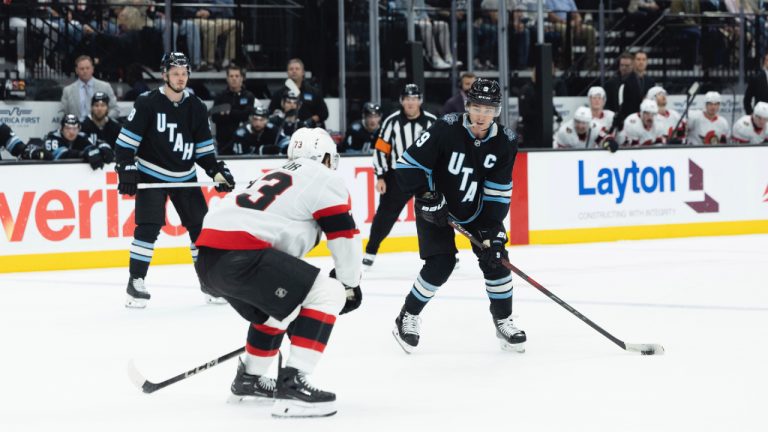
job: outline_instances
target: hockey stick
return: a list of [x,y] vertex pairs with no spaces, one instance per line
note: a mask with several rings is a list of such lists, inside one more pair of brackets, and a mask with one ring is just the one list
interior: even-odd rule
[[147,189],[170,188],[184,188],[193,187],[212,186],[214,187],[220,184],[217,182],[182,182],[174,183],[168,182],[170,183],[140,183],[137,185],[137,189]]
[[[503,266],[515,273],[541,292],[607,338],[624,350],[631,352],[637,352],[643,355],[662,355],[665,351],[662,345],[658,344],[628,344],[617,338],[596,324],[553,293],[534,280],[507,260],[502,258],[501,262]],[[482,249],[487,247],[464,228],[453,221],[449,220],[449,225],[469,240],[475,246]]]
[[686,101],[685,109],[677,123],[671,133],[676,133],[682,122],[687,118],[690,105],[698,92],[699,82],[695,81],[689,89],[687,94]]
[[236,350],[217,358],[185,372],[163,381],[156,383],[147,380],[137,369],[133,360],[130,360],[127,366],[127,371],[131,381],[145,393],[149,394],[190,377],[215,366],[222,362],[226,361],[239,355],[245,351],[245,347],[241,347]]

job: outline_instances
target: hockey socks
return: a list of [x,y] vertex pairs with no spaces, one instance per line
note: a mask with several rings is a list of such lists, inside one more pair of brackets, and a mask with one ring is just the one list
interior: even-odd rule
[[496,279],[485,279],[486,287],[486,292],[491,303],[490,308],[492,316],[496,319],[508,318],[512,312],[512,274],[507,275]]
[[319,361],[322,354],[328,342],[336,319],[335,315],[325,313],[318,310],[306,308],[302,308],[292,327],[292,332],[290,336],[291,344],[290,355],[286,363],[286,367],[292,367],[298,369],[307,374],[311,374]]
[[130,247],[130,256],[129,271],[132,278],[145,278],[154,252],[154,243],[147,242],[136,239],[134,239]]
[[246,353],[244,356],[245,372],[251,375],[262,375],[266,374],[269,367],[275,356],[277,355],[286,330],[263,324],[252,324],[249,329],[246,346]]

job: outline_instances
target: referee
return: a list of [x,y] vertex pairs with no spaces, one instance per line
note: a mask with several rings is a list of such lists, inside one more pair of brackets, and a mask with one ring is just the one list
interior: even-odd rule
[[401,110],[396,111],[384,120],[379,137],[376,141],[373,157],[373,163],[377,178],[376,191],[381,194],[378,207],[372,223],[369,238],[362,264],[365,270],[372,266],[381,243],[388,235],[402,210],[410,199],[412,195],[402,191],[397,183],[394,170],[396,162],[408,147],[418,140],[423,132],[427,130],[436,120],[436,116],[422,109],[422,91],[416,84],[407,84],[401,93],[400,100]]

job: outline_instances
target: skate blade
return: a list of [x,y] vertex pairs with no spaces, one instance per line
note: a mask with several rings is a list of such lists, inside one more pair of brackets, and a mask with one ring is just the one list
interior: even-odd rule
[[205,295],[205,300],[207,304],[218,305],[223,305],[228,303],[227,300],[221,297],[216,297],[206,294]]
[[335,401],[310,403],[291,399],[276,399],[271,416],[277,418],[302,418],[325,417],[331,416],[337,413],[335,406]]
[[147,304],[148,300],[146,299],[135,298],[129,295],[126,300],[125,306],[126,308],[141,309],[145,308]]
[[499,340],[499,343],[502,350],[508,352],[525,353],[525,342],[514,344],[512,344],[504,340]]
[[259,406],[265,406],[272,405],[276,399],[270,396],[261,396],[239,395],[231,394],[231,392],[227,400],[227,404],[239,404],[244,403],[251,404]]
[[400,346],[405,352],[406,354],[410,354],[417,348],[406,343],[400,336],[397,328],[395,328],[392,332],[393,335],[395,339]]

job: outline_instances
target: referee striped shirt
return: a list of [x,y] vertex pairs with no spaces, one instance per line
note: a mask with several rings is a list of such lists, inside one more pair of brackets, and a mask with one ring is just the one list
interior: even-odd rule
[[395,169],[395,163],[405,151],[409,147],[418,140],[422,133],[432,126],[436,120],[436,116],[426,111],[422,110],[420,116],[414,119],[408,119],[402,111],[398,110],[386,118],[381,127],[381,131],[375,145],[375,150],[373,154],[373,163],[376,174],[378,178],[382,177],[391,169]]

